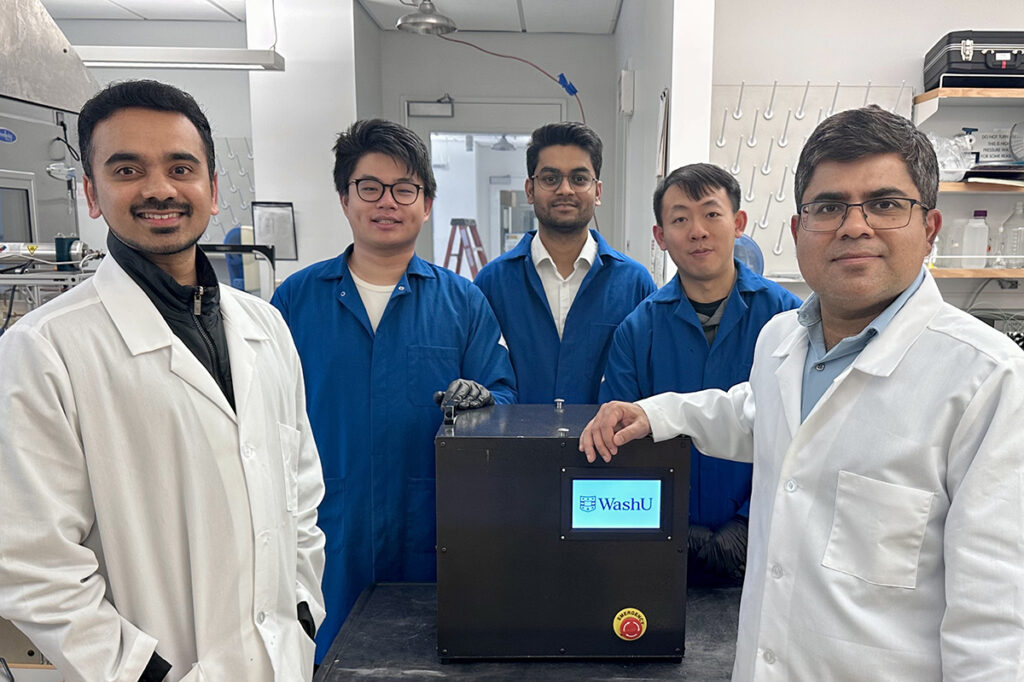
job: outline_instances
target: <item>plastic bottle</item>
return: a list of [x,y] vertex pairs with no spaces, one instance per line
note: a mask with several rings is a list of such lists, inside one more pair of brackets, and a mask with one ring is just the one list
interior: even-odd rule
[[951,220],[948,225],[944,225],[940,233],[943,238],[939,247],[939,257],[936,262],[939,268],[961,268],[962,243],[966,219]]
[[987,250],[987,259],[985,268],[1006,268],[1004,226],[999,224],[993,224],[989,226]]
[[986,221],[987,215],[987,210],[975,210],[972,219],[967,222],[964,228],[961,253],[961,267],[967,269],[980,269],[986,266],[986,257],[988,245],[989,228]]
[[1017,201],[1014,212],[1005,220],[1002,226],[1003,236],[1002,249],[1006,268],[1024,268],[1024,201]]

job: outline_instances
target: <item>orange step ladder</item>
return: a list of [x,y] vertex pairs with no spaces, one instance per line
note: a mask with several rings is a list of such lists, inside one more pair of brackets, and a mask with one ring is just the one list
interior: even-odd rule
[[[450,233],[444,264],[445,269],[449,267],[452,256],[456,256],[456,265],[453,271],[460,273],[464,257],[474,279],[480,268],[488,262],[478,231],[475,219],[452,218]],[[457,248],[453,253],[453,247],[457,233],[459,240]]]

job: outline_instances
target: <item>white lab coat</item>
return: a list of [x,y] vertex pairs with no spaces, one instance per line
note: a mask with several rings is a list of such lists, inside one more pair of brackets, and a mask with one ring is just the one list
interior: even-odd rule
[[689,433],[704,453],[754,463],[746,576],[742,596],[734,680],[915,680],[1024,680],[1024,353],[1003,335],[943,302],[930,274],[889,325],[831,385],[804,423],[800,423],[801,384],[808,337],[794,310],[774,317],[760,334],[750,381],[725,391],[702,391],[685,398],[671,393],[640,402],[651,420],[655,440]]
[[69,680],[136,682],[154,650],[173,665],[167,680],[293,681],[311,678],[314,646],[296,619],[296,604],[306,601],[318,625],[325,615],[320,585],[324,558],[324,537],[316,525],[316,509],[324,491],[319,461],[306,416],[300,364],[287,329],[276,310],[261,300],[221,286],[221,306],[230,357],[237,417],[211,375],[173,333],[146,296],[112,258],[106,258],[94,277],[25,317],[0,337],[0,469],[0,616],[13,620]]

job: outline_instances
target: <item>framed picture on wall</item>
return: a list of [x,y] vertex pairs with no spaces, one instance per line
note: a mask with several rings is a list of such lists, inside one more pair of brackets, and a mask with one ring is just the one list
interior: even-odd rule
[[275,255],[277,260],[297,260],[297,247],[293,203],[287,202],[252,201],[252,208],[254,239],[255,244],[271,245],[275,246]]

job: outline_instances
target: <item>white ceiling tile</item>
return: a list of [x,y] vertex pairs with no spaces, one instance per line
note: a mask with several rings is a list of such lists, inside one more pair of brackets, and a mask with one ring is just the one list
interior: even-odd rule
[[[563,33],[584,33],[607,34],[614,31],[622,0],[522,0],[527,32],[534,33],[556,32]],[[434,0],[436,11],[453,19],[460,31],[487,31],[522,32],[518,0]],[[398,0],[358,0],[382,30],[393,30],[397,19],[404,14],[415,11],[414,7],[401,4]]]
[[118,4],[130,11],[138,14],[149,20],[181,20],[204,21],[232,21],[236,20],[218,6],[206,0],[175,0],[171,2],[164,0],[113,0]]
[[52,18],[59,20],[66,19],[87,19],[106,20],[139,19],[140,17],[106,0],[42,0],[42,4]]
[[521,0],[523,6],[527,31],[531,33],[540,32],[554,32],[604,34],[614,33],[622,0]]
[[245,0],[207,0],[210,2],[219,6],[230,15],[241,21],[244,21],[246,16],[245,5]]
[[[488,0],[484,3],[480,0],[433,0],[438,13],[447,16],[453,20],[460,31],[503,31],[520,32],[521,28],[516,0]],[[401,4],[398,0],[358,0],[379,26],[385,30],[394,30],[396,22],[401,16],[416,11],[415,7]]]

